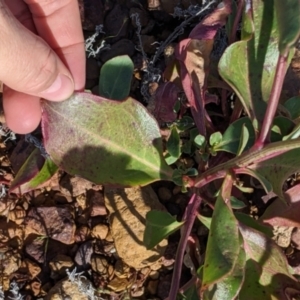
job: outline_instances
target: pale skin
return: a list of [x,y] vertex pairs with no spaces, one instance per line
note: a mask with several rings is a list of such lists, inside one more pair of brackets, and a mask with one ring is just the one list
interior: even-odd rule
[[41,98],[53,101],[61,101],[67,99],[74,91],[80,91],[84,89],[85,79],[85,57],[84,42],[77,0],[0,0],[0,81],[4,82],[3,97],[3,105],[7,126],[16,133],[28,133],[37,128],[41,118]]

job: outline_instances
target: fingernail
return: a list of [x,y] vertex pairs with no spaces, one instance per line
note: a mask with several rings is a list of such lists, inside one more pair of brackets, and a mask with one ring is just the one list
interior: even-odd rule
[[58,101],[68,99],[66,98],[70,97],[74,90],[74,84],[71,78],[65,75],[61,74],[59,74],[57,78],[55,80],[50,87],[40,94],[42,98],[44,98],[48,100]]

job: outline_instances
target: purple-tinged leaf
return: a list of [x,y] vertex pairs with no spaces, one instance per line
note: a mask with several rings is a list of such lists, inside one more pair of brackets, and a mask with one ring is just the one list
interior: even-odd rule
[[205,86],[207,69],[209,64],[209,58],[213,45],[213,40],[219,28],[225,25],[227,16],[228,16],[231,10],[231,1],[227,0],[223,0],[224,5],[222,8],[218,8],[201,22],[200,24],[196,26],[190,34],[189,38],[180,42],[175,51],[175,55],[180,64],[180,74],[184,90],[190,105],[192,114],[200,134],[205,135],[205,113],[204,109],[205,103]]
[[16,175],[10,186],[9,192],[14,192],[22,194],[28,192],[37,188],[49,180],[56,172],[58,168],[53,162],[50,158],[45,159],[41,154],[40,150],[36,148],[31,154],[22,166]]
[[144,185],[160,179],[171,180],[172,170],[166,163],[162,154],[162,143],[159,129],[155,120],[140,103],[131,98],[121,102],[113,101],[86,93],[76,93],[68,99],[62,102],[55,102],[43,101],[42,127],[45,147],[53,160],[59,167],[71,174],[75,174],[98,184],[111,184],[131,186],[136,185]]
[[160,85],[157,90],[155,96],[155,106],[153,114],[155,118],[159,121],[168,122],[173,122],[177,119],[177,115],[174,111],[174,108],[175,104],[178,100],[178,95],[180,91],[176,84],[171,82],[167,82]]
[[274,201],[266,210],[259,220],[264,223],[274,226],[300,227],[300,184],[298,184],[288,190],[283,194],[288,204],[285,203],[278,198],[274,200]]
[[239,294],[239,298],[245,300],[264,300],[266,299],[275,300],[279,299],[284,300],[292,299],[288,296],[288,287],[300,292],[300,283],[289,273],[288,266],[285,255],[272,239],[268,238],[262,233],[240,223],[239,228],[244,240],[244,247],[246,254],[245,279],[241,290]]

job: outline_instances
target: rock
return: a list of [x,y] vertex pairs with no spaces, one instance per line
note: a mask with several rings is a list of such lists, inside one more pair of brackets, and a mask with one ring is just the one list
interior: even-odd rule
[[78,244],[78,242],[83,242],[87,240],[90,236],[90,233],[91,231],[89,227],[85,225],[84,225],[80,226],[80,227],[76,229],[75,236],[75,240]]
[[41,207],[31,208],[25,220],[25,232],[27,237],[30,234],[34,233],[41,236],[45,236],[61,242],[67,244],[71,244],[75,241],[74,237],[76,228],[71,207],[66,206],[64,207]]
[[274,235],[274,238],[279,247],[287,248],[290,245],[292,232],[293,231],[293,227],[279,226],[275,226],[273,231]]
[[93,245],[92,241],[88,241],[79,246],[75,256],[75,261],[78,265],[84,267],[82,268],[87,268],[91,263],[91,258],[93,251]]
[[25,258],[22,263],[20,269],[19,268],[18,272],[28,275],[30,280],[31,280],[38,276],[39,273],[40,275],[41,269],[38,264],[37,264],[26,258]]
[[91,282],[84,277],[82,276],[77,278],[75,279],[77,280],[72,281],[68,279],[65,279],[59,282],[52,288],[50,290],[47,295],[44,299],[47,300],[64,300],[68,299],[73,300],[87,300],[91,299],[84,289],[85,286],[87,286],[91,285]]
[[86,192],[86,190],[90,189],[93,187],[93,183],[89,181],[82,178],[65,174],[65,175],[61,177],[59,184],[60,184],[60,190],[64,195],[69,196],[76,197]]
[[26,240],[25,251],[30,257],[39,263],[44,263],[45,259],[44,251],[45,247],[45,240],[39,239],[36,237],[32,236]]
[[158,284],[158,280],[150,280],[147,285],[147,289],[151,295],[155,295],[157,290]]
[[103,195],[100,191],[89,190],[87,193],[88,202],[89,212],[90,216],[93,217],[99,216],[103,216],[107,215],[107,211],[105,205],[105,203]]
[[70,257],[66,255],[58,254],[51,262],[50,260],[49,266],[51,270],[51,275],[50,275],[52,279],[56,280],[60,278],[65,277],[67,268],[69,270],[73,268],[74,264],[74,263]]
[[41,290],[41,282],[37,281],[34,281],[30,283],[30,289],[32,292],[34,296],[38,296],[40,294]]
[[122,278],[114,277],[108,284],[108,288],[117,293],[117,292],[121,292],[127,289],[132,283],[126,278]]
[[91,263],[91,267],[93,271],[104,276],[108,274],[108,270],[109,264],[107,260],[104,256],[98,255],[92,255]]
[[163,206],[159,201],[154,191],[149,185],[145,187],[139,187],[120,189],[111,189],[105,191],[105,200],[106,206],[110,212],[110,219],[111,233],[114,240],[117,253],[122,260],[128,265],[136,269],[141,269],[154,263],[160,259],[164,253],[167,244],[167,240],[164,240],[153,249],[147,250],[143,243],[143,236],[145,229],[145,218],[147,213],[152,210],[165,210]]
[[140,287],[139,287],[136,289],[131,290],[131,297],[135,298],[139,298],[144,294],[145,290],[146,289],[142,286]]
[[7,252],[1,256],[0,262],[1,264],[1,268],[3,268],[3,273],[6,275],[10,275],[17,271],[21,265],[21,258],[20,254],[11,252]]
[[101,224],[97,224],[99,225],[94,226],[91,233],[91,236],[94,238],[102,240],[106,238],[107,235],[109,230],[107,225]]
[[115,264],[115,275],[119,278],[128,278],[129,276],[130,270],[129,266],[128,266],[120,259],[118,259]]

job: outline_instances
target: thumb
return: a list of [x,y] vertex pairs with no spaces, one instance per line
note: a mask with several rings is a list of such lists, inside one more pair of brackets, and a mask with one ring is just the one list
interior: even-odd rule
[[0,39],[2,42],[0,49],[0,80],[7,86],[14,90],[27,94],[36,96],[50,100],[63,100],[68,98],[74,91],[74,83],[71,74],[52,49],[46,43],[46,42],[26,28],[15,18],[7,7],[0,2]]

